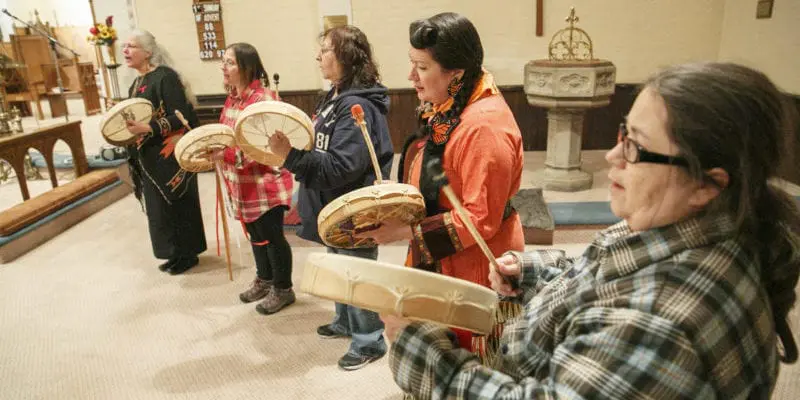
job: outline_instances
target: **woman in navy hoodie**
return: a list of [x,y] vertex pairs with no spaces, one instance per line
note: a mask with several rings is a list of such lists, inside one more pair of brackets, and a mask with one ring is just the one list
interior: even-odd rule
[[[320,102],[313,117],[315,128],[314,147],[309,151],[292,148],[286,136],[279,132],[271,136],[269,144],[274,154],[285,157],[284,167],[293,173],[300,183],[298,209],[302,222],[298,235],[305,239],[322,243],[317,228],[317,217],[324,206],[340,196],[357,189],[372,185],[376,179],[362,133],[351,116],[351,107],[357,103],[363,108],[367,125],[383,176],[389,176],[394,155],[386,117],[389,105],[387,90],[380,82],[380,76],[372,54],[372,49],[364,33],[354,26],[343,26],[330,29],[322,34],[321,47],[316,58],[324,78],[331,81],[332,88]],[[350,348],[338,363],[343,370],[356,370],[386,354],[386,345],[382,336],[384,326],[376,313],[351,306],[337,303],[335,317],[331,323],[319,327],[316,332],[324,338],[352,337]],[[328,248],[328,252],[377,260],[379,250],[375,247],[349,250]]]

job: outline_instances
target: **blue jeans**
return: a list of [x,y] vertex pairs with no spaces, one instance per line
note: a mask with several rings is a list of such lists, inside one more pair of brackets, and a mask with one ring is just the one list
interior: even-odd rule
[[[387,347],[383,338],[384,325],[377,313],[349,305],[339,303],[335,303],[336,314],[331,324],[331,328],[338,333],[352,336],[352,340],[349,348],[348,353],[357,356],[380,356],[386,353]],[[344,255],[369,259],[377,260],[378,254],[378,248],[352,249],[338,249],[328,247],[328,253]]]

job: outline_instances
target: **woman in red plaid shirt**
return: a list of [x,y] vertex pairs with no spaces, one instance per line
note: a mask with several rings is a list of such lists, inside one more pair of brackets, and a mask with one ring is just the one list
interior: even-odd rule
[[[283,218],[291,203],[293,184],[293,177],[286,169],[262,165],[246,157],[238,147],[230,147],[213,156],[221,161],[226,185],[237,218],[242,221],[249,235],[256,263],[257,273],[250,287],[239,295],[242,302],[247,303],[263,299],[255,308],[261,314],[272,314],[291,304],[295,301],[291,278],[292,268],[292,253],[283,231]],[[268,75],[255,48],[248,43],[234,43],[227,48],[223,58],[223,81],[229,93],[221,114],[220,122],[233,127],[240,112],[250,104],[267,100],[278,100],[276,94],[269,89]]]

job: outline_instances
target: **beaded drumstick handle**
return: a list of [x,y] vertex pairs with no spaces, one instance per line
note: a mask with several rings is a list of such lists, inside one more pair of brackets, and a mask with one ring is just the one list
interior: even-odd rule
[[280,100],[279,89],[279,81],[280,77],[278,73],[274,73],[273,75],[273,79],[275,84],[275,94],[277,99]]
[[[214,162],[216,182],[216,199],[217,205],[220,211],[222,221],[225,244],[225,249],[228,273],[229,273],[229,280],[233,282],[232,269],[232,265],[230,251],[230,240],[224,201],[222,195],[220,177],[221,172],[218,162]],[[192,130],[188,122],[180,111],[176,110],[175,114],[187,130]]]
[[183,115],[178,109],[177,111],[176,109],[175,114],[177,117],[186,128],[188,130],[192,130],[188,122]]
[[375,173],[377,183],[383,183],[382,174],[373,145],[364,120],[364,111],[360,104],[356,104],[351,107],[351,113],[356,122],[355,123],[360,127],[368,149]]
[[450,186],[449,181],[442,168],[440,160],[434,159],[428,162],[426,166],[434,182],[442,184],[442,190],[445,194],[451,203],[475,241],[489,261],[492,268],[499,276],[503,277],[504,281],[508,284],[515,290],[519,287],[516,280],[502,274],[493,254],[486,243],[480,235],[469,217],[469,215]]

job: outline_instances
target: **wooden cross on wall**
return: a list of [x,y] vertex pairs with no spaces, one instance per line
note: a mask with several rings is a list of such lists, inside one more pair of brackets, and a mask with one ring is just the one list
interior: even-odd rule
[[540,37],[543,36],[543,0],[536,0],[536,36]]

